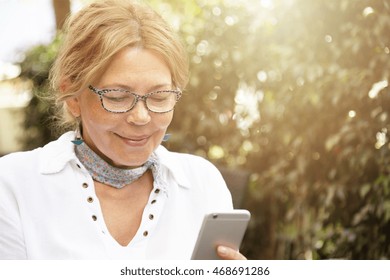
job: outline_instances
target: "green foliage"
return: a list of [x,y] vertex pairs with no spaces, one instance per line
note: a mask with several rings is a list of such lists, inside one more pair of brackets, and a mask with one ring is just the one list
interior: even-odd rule
[[[160,1],[150,0],[150,4],[157,8],[179,31],[188,47],[191,63],[191,80],[175,112],[176,117],[169,129],[173,136],[167,145],[173,150],[194,153],[208,157],[216,163],[248,170],[253,174],[245,206],[254,214],[242,250],[249,259],[295,259],[314,258],[377,259],[390,258],[390,149],[388,137],[389,130],[390,94],[388,85],[390,65],[390,6],[386,0],[357,1],[339,0],[209,1],[193,0],[185,1],[171,0],[162,5]],[[35,55],[26,56],[35,63],[25,64],[23,68],[30,78],[40,78],[28,69],[40,61],[38,49]],[[46,73],[49,63],[38,73]]]
[[[387,1],[312,1],[306,0],[278,1],[233,1],[224,5],[219,1],[197,1],[201,11],[195,20],[186,21],[186,14],[182,17],[181,27],[191,58],[191,81],[186,95],[177,109],[172,129],[174,136],[170,144],[172,149],[191,152],[210,157],[217,163],[248,169],[254,174],[246,206],[250,209],[254,217],[245,240],[244,252],[249,258],[284,259],[316,258],[378,259],[390,257],[389,180],[389,144],[388,140],[390,99],[388,85],[390,64],[389,55],[390,10]],[[253,105],[258,109],[259,117],[253,119]],[[376,93],[372,85],[381,82]],[[266,3],[272,3],[273,7],[266,8]]]
[[42,45],[36,46],[27,52],[24,60],[21,64],[21,77],[33,81],[33,96],[25,110],[24,128],[25,132],[21,140],[25,149],[28,150],[41,146],[56,138],[53,127],[54,113],[49,97],[50,93],[48,85],[48,80],[49,70],[57,53],[60,42],[60,35],[48,46]]

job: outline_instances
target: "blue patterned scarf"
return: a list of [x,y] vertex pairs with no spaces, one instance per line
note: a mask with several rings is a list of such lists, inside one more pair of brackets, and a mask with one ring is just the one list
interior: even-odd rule
[[153,153],[146,163],[140,167],[132,169],[124,169],[115,167],[111,165],[105,161],[98,155],[84,142],[81,143],[75,146],[75,151],[76,155],[80,161],[88,171],[94,180],[119,189],[125,186],[130,184],[140,178],[148,169],[152,170],[153,176],[156,180],[159,174],[159,163],[158,158]]

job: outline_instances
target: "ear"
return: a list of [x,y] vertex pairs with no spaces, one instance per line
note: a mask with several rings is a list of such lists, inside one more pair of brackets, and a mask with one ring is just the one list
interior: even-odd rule
[[[65,101],[67,109],[69,112],[70,113],[76,118],[80,117],[81,113],[80,106],[79,98],[78,95],[73,95],[75,96],[67,97]],[[71,86],[71,82],[68,80],[66,80],[62,82],[60,88],[61,92],[66,92],[69,87]]]
[[78,96],[73,96],[75,97],[70,97],[65,100],[69,112],[76,118],[80,117],[81,113],[79,100]]

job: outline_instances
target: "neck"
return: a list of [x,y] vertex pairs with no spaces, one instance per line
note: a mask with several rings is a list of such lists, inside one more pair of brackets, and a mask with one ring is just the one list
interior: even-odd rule
[[149,169],[151,169],[153,173],[153,176],[156,176],[157,168],[159,164],[157,158],[153,154],[145,164],[139,167],[131,169],[120,168],[113,166],[109,163],[96,154],[85,142],[75,146],[75,151],[76,155],[80,161],[88,171],[94,180],[103,184],[114,187],[120,189],[132,183],[140,178]]

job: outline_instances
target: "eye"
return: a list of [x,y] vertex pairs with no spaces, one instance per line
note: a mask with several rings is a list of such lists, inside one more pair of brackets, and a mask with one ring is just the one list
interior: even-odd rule
[[106,92],[104,95],[104,97],[107,101],[112,102],[119,103],[132,101],[134,99],[132,95],[129,93],[125,91],[117,90],[111,90],[113,91]]
[[149,100],[152,102],[157,103],[161,103],[167,101],[168,99],[167,97],[163,98],[163,97],[152,96],[148,98],[150,99]]
[[158,91],[149,96],[149,99],[154,102],[162,102],[168,100],[172,97],[173,93],[169,91]]
[[130,98],[128,97],[109,97],[107,96],[105,97],[108,101],[113,102],[119,103],[123,102],[125,102]]

